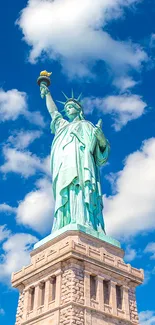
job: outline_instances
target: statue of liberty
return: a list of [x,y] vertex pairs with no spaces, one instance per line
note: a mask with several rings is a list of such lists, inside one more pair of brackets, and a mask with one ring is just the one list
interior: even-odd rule
[[38,77],[41,93],[41,97],[46,99],[46,105],[52,119],[51,126],[51,131],[55,134],[52,145],[51,152],[51,170],[53,181],[53,190],[55,202],[55,206],[54,219],[52,231],[53,232],[69,224],[77,224],[88,227],[97,231],[105,233],[104,221],[102,211],[103,207],[100,181],[99,168],[105,164],[108,158],[109,152],[109,144],[105,137],[101,128],[100,122],[95,126],[90,122],[85,119],[82,105],[80,101],[81,95],[75,100],[73,92],[71,98],[69,98],[64,94],[67,102],[61,102],[64,106],[64,111],[67,119],[62,116],[53,100],[48,87],[49,84],[48,80],[49,74],[44,70],[44,77]]

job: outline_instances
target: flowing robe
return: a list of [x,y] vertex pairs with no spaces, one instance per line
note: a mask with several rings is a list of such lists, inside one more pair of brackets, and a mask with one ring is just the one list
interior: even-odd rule
[[104,222],[102,212],[103,207],[99,171],[99,166],[104,165],[108,158],[109,150],[109,146],[108,141],[105,149],[102,151],[97,142],[93,155],[91,152],[91,148],[93,137],[93,124],[85,120],[75,120],[71,122],[66,121],[59,112],[56,112],[51,124],[52,131],[55,135],[52,145],[51,152],[51,170],[53,177],[53,190],[55,202],[55,208],[53,228],[52,231],[58,230],[68,224],[73,223],[88,226],[98,231],[103,230],[104,232]]

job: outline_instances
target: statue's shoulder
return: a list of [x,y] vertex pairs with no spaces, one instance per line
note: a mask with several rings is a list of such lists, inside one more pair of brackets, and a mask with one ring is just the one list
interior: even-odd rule
[[89,121],[84,119],[85,120],[81,120],[81,122],[85,124],[87,127],[91,129],[95,127],[93,123]]
[[52,133],[56,133],[63,127],[69,124],[69,122],[63,118],[62,114],[60,112],[56,111],[53,116],[53,118],[50,126]]

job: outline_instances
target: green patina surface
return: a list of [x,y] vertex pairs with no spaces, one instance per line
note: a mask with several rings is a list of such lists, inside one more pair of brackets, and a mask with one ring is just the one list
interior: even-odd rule
[[66,98],[64,105],[64,111],[67,119],[59,112],[54,102],[47,86],[50,82],[46,86],[44,79],[43,82],[39,82],[42,98],[46,97],[46,105],[52,119],[51,126],[51,131],[55,134],[51,150],[51,170],[53,181],[53,191],[55,202],[55,208],[53,221],[52,234],[39,243],[42,243],[49,238],[53,238],[63,232],[70,229],[74,230],[78,230],[111,243],[119,247],[119,243],[111,238],[105,235],[105,228],[103,214],[103,203],[101,189],[99,168],[105,164],[108,158],[110,149],[109,144],[103,133],[100,119],[96,126],[85,119],[82,105],[80,101],[80,96],[76,100],[72,91],[72,98],[69,98],[64,94]]

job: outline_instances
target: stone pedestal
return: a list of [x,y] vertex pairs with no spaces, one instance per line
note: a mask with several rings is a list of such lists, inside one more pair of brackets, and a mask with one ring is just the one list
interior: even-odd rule
[[130,264],[125,264],[123,260],[124,253],[122,249],[102,240],[76,230],[70,230],[46,242],[31,252],[31,264],[25,267],[12,275],[12,283],[13,287],[18,288],[20,292],[19,300],[16,319],[16,325],[73,325],[115,325],[113,324],[125,325],[130,324],[135,325],[139,324],[136,305],[135,288],[143,282],[143,271],[138,269],[132,268]]

